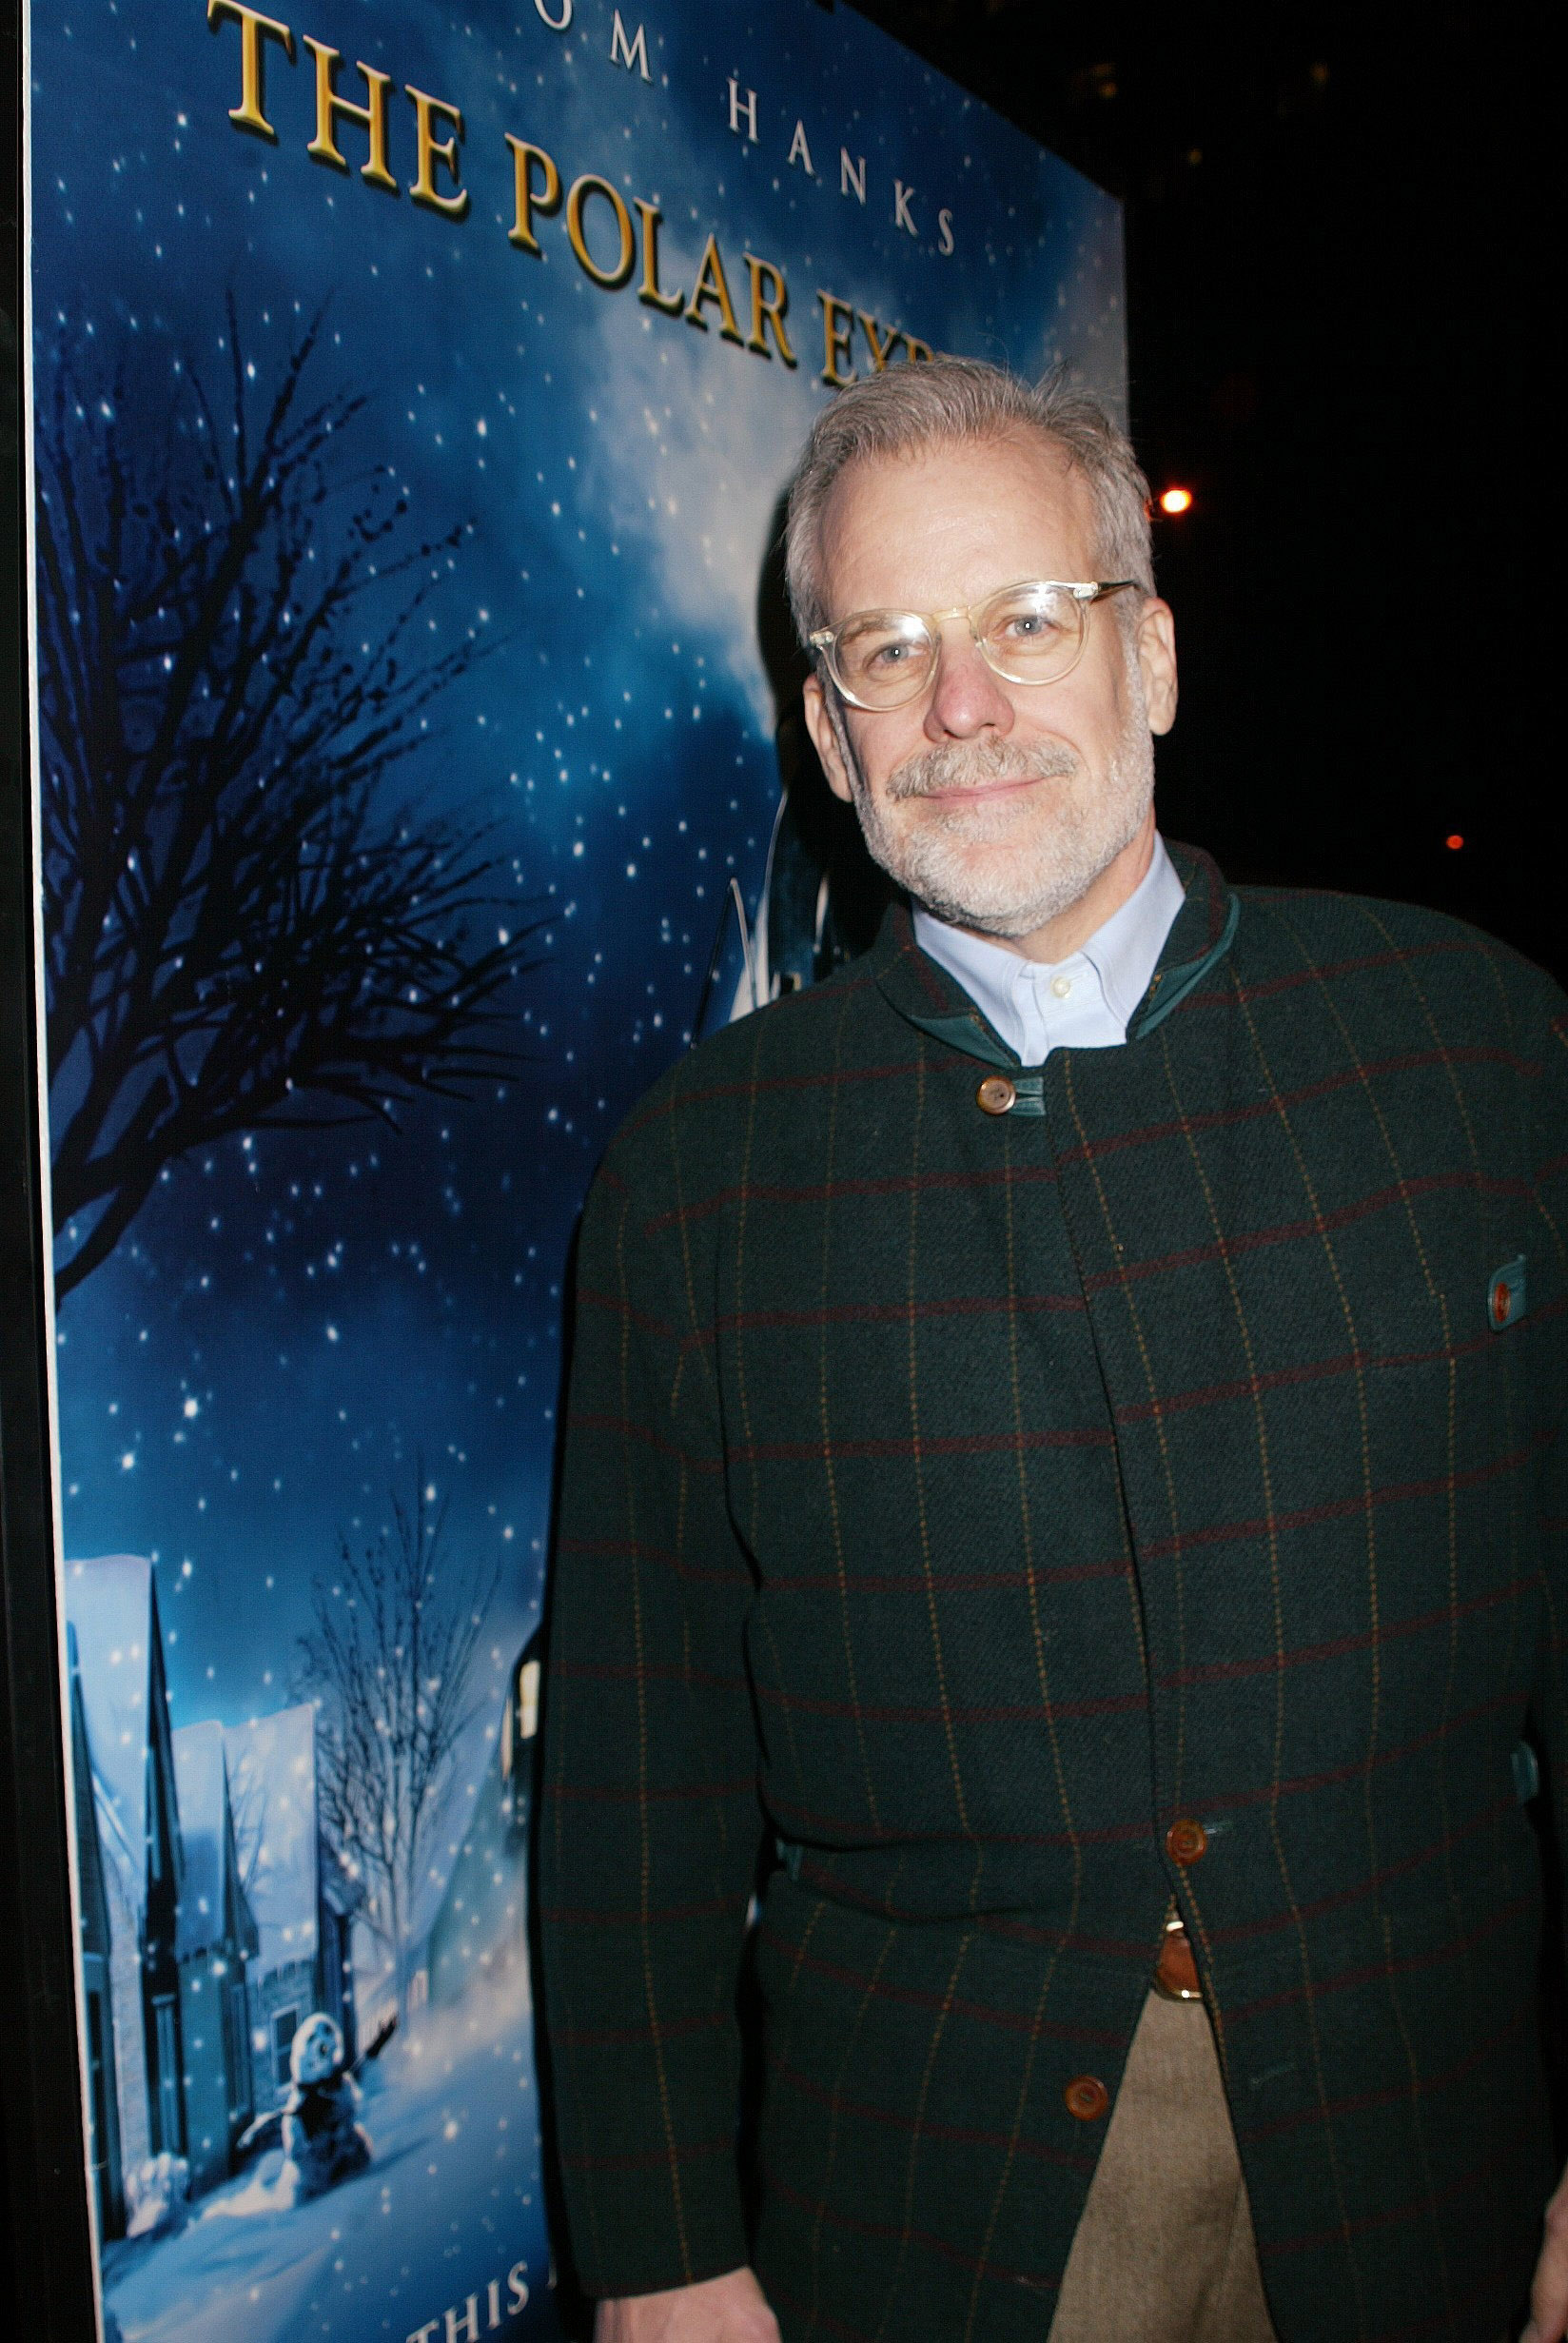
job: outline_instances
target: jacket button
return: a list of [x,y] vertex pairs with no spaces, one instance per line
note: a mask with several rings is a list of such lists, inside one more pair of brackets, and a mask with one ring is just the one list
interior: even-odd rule
[[1198,1861],[1205,1853],[1208,1841],[1207,1834],[1202,1822],[1193,1818],[1179,1818],[1168,1829],[1166,1840],[1166,1852],[1172,1861],[1185,1868]]
[[1092,2121],[1104,2117],[1109,2105],[1109,2094],[1102,2080],[1090,2075],[1082,2075],[1069,2081],[1064,2091],[1065,2103],[1070,2115],[1082,2121]]
[[1000,1116],[1009,1112],[1016,1102],[1017,1093],[1014,1083],[1005,1074],[993,1073],[984,1078],[977,1087],[976,1100],[981,1110],[992,1116]]

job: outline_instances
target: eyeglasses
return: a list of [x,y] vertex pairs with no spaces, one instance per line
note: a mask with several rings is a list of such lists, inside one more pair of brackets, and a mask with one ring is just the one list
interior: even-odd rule
[[941,653],[941,627],[949,620],[966,620],[975,645],[993,672],[1006,680],[1026,685],[1045,684],[1065,679],[1082,657],[1089,606],[1098,599],[1134,586],[1135,581],[1083,582],[1033,580],[1003,587],[973,605],[929,613],[899,610],[866,610],[809,636],[811,648],[821,656],[840,695],[858,708],[881,712],[907,705],[933,683]]

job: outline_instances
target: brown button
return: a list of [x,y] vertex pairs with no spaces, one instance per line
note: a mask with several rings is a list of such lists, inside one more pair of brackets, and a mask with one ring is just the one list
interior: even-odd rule
[[976,1093],[977,1103],[984,1112],[995,1117],[1009,1112],[1016,1102],[1017,1093],[1014,1083],[1005,1074],[993,1073],[984,1078],[978,1086]]
[[1201,1998],[1201,1988],[1191,1945],[1184,1926],[1178,1921],[1168,1926],[1164,1940],[1161,1957],[1155,1972],[1155,1985],[1166,1998],[1189,2000]]
[[1499,1279],[1494,1290],[1493,1312],[1495,1323],[1499,1327],[1507,1326],[1512,1299],[1510,1287],[1505,1280]]
[[1105,2115],[1109,2105],[1109,2093],[1099,2077],[1084,2074],[1072,2079],[1065,2088],[1064,2097],[1068,2113],[1081,2121],[1097,2120]]
[[1168,1829],[1166,1841],[1167,1855],[1176,1863],[1186,1868],[1198,1861],[1207,1850],[1207,1834],[1202,1822],[1192,1818],[1179,1818]]

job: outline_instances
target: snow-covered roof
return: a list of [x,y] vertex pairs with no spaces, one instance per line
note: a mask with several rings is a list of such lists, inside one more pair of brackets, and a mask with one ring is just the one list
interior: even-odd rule
[[225,1740],[241,1868],[260,1938],[260,1949],[249,1969],[254,1977],[296,1960],[314,1959],[317,1947],[318,1856],[314,1709],[304,1703],[225,1729]]
[[176,1952],[181,1960],[192,1958],[223,1940],[225,1917],[228,1795],[223,1725],[212,1720],[179,1727],[171,1734],[185,1857],[184,1881],[177,1920]]
[[120,1555],[66,1563],[65,1575],[66,1616],[74,1636],[88,1747],[101,1818],[108,1821],[109,1838],[131,1857],[127,1885],[137,1912],[146,1901],[147,1822],[146,1803],[155,1619],[152,1566],[145,1558]]

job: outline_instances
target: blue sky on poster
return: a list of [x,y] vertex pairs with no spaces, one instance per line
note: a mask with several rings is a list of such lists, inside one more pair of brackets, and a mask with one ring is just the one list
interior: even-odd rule
[[[627,35],[643,27],[651,79],[610,60],[613,10],[580,0],[563,35],[527,0],[463,10],[353,0],[279,6],[293,28],[343,49],[342,94],[363,99],[357,57],[392,74],[391,167],[405,188],[414,164],[410,82],[463,108],[470,216],[457,224],[310,163],[311,61],[268,49],[265,96],[277,147],[237,133],[239,30],[206,30],[199,0],[70,0],[33,30],[34,351],[42,394],[58,346],[136,345],[146,408],[127,427],[157,432],[156,384],[177,359],[219,383],[225,290],[233,288],[246,347],[264,378],[323,300],[331,301],[315,387],[367,390],[361,445],[394,464],[421,530],[475,522],[433,610],[437,644],[472,626],[507,639],[443,703],[438,741],[398,782],[500,822],[519,917],[542,913],[541,965],[519,990],[519,1040],[530,1056],[501,1097],[409,1114],[403,1131],[256,1136],[175,1171],[115,1255],[61,1310],[59,1367],[68,1551],[156,1553],[176,1723],[281,1706],[310,1574],[330,1566],[337,1529],[368,1535],[418,1455],[450,1503],[454,1544],[504,1572],[492,1645],[499,1678],[538,1602],[552,1449],[563,1253],[586,1179],[615,1123],[684,1039],[730,872],[755,896],[776,792],[772,698],[755,645],[756,582],[778,486],[825,390],[819,285],[936,344],[1038,366],[1068,354],[1093,387],[1122,397],[1119,226],[1114,207],[851,13],[794,1],[622,10]],[[514,249],[507,129],[548,148],[566,180],[595,170],[662,209],[661,282],[688,288],[710,229],[742,307],[749,249],[788,278],[794,371],[670,317],[591,283],[573,259],[559,214],[539,220],[541,259]],[[731,131],[730,82],[755,95],[756,142]],[[866,204],[843,192],[840,148],[866,163]],[[894,222],[894,181],[905,184],[915,237]],[[817,176],[787,158],[799,121]],[[602,199],[589,218],[596,250],[611,223]],[[364,133],[344,123],[342,146],[357,167]],[[954,253],[940,251],[940,209],[951,210]]]

